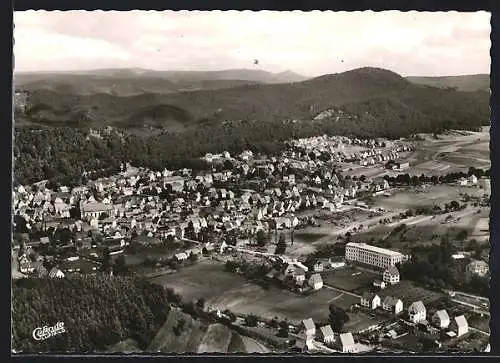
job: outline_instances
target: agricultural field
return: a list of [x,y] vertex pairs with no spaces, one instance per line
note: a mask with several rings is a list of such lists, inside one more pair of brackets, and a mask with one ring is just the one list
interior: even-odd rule
[[347,308],[359,299],[328,289],[324,288],[307,296],[301,295],[272,286],[268,290],[246,280],[241,276],[224,271],[223,265],[214,263],[210,261],[205,261],[182,269],[179,273],[153,278],[153,282],[172,288],[182,296],[184,300],[194,300],[201,297],[205,298],[207,306],[212,308],[227,309],[240,314],[248,314],[252,313],[270,319],[276,317],[298,323],[305,318],[310,317],[319,321],[328,319],[328,307],[331,301],[336,301],[336,305]]

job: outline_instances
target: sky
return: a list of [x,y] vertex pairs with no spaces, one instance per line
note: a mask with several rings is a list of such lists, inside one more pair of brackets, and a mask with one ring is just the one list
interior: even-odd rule
[[280,72],[288,70],[310,77],[339,72],[366,66],[386,68],[405,76],[433,76],[490,73],[490,14],[486,12],[467,13],[451,12],[342,12],[204,11],[139,11],[117,12],[89,11],[25,11],[14,13],[14,42],[15,72],[87,70],[106,68],[142,68],[158,70],[216,70],[242,68]]

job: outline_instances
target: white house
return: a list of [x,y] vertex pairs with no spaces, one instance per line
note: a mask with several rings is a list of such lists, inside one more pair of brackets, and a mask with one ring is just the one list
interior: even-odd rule
[[453,322],[452,323],[452,330],[456,333],[457,337],[461,336],[467,333],[469,329],[467,320],[466,319],[464,315],[460,315],[460,316],[455,317]]
[[306,336],[307,337],[311,337],[315,336],[316,332],[316,329],[314,321],[311,319],[313,318],[303,319],[301,326],[303,331]]
[[334,343],[335,339],[334,333],[330,325],[326,325],[321,327],[320,327],[317,338],[321,341],[326,345]]
[[426,320],[426,308],[422,301],[416,301],[418,302],[413,302],[408,309],[409,318],[411,322],[415,323],[419,323],[422,322]]
[[387,283],[388,284],[393,285],[399,283],[400,279],[400,274],[398,270],[395,266],[390,266],[384,271],[383,276],[383,281]]
[[347,333],[340,334],[340,348],[343,354],[344,353],[355,353],[356,351],[356,344],[353,337],[352,333],[349,332]]
[[364,293],[361,298],[360,305],[371,309],[375,309],[381,305],[381,301],[380,297],[376,294],[366,293]]
[[432,318],[432,321],[433,325],[437,327],[437,328],[444,329],[448,328],[450,321],[449,315],[445,309],[443,309],[435,312]]
[[52,278],[64,278],[65,275],[64,274],[61,270],[55,267],[53,267],[50,271],[49,273],[49,277]]
[[323,281],[321,275],[317,273],[316,273],[312,275],[311,275],[308,281],[309,286],[315,290],[318,290],[322,288],[323,286]]
[[186,253],[177,253],[179,254],[175,254],[175,257],[177,261],[182,261],[187,260],[188,256]]

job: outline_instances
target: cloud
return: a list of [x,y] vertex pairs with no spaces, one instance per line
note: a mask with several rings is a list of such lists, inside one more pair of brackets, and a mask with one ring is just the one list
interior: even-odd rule
[[77,11],[60,12],[28,11],[14,13],[16,70],[63,70],[111,67],[140,67],[154,69],[201,69],[253,68],[253,59],[259,59],[260,68],[278,72],[288,69],[311,76],[339,72],[361,66],[376,66],[388,68],[404,75],[416,75],[488,73],[490,65],[489,52],[490,14],[485,12],[472,13],[366,12],[287,12],[167,11],[95,12]]

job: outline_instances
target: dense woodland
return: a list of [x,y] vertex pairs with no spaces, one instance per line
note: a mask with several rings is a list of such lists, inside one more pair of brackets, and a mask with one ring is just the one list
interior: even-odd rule
[[[83,275],[67,277],[63,279],[22,279],[15,282],[13,288],[13,347],[16,351],[65,352],[69,351],[80,352],[102,350],[109,346],[129,338],[136,340],[142,349],[146,348],[160,327],[166,320],[169,310],[167,293],[162,287],[137,278]],[[58,322],[64,322],[66,332],[42,341],[35,341],[32,337],[32,332],[36,327],[53,326]]]

